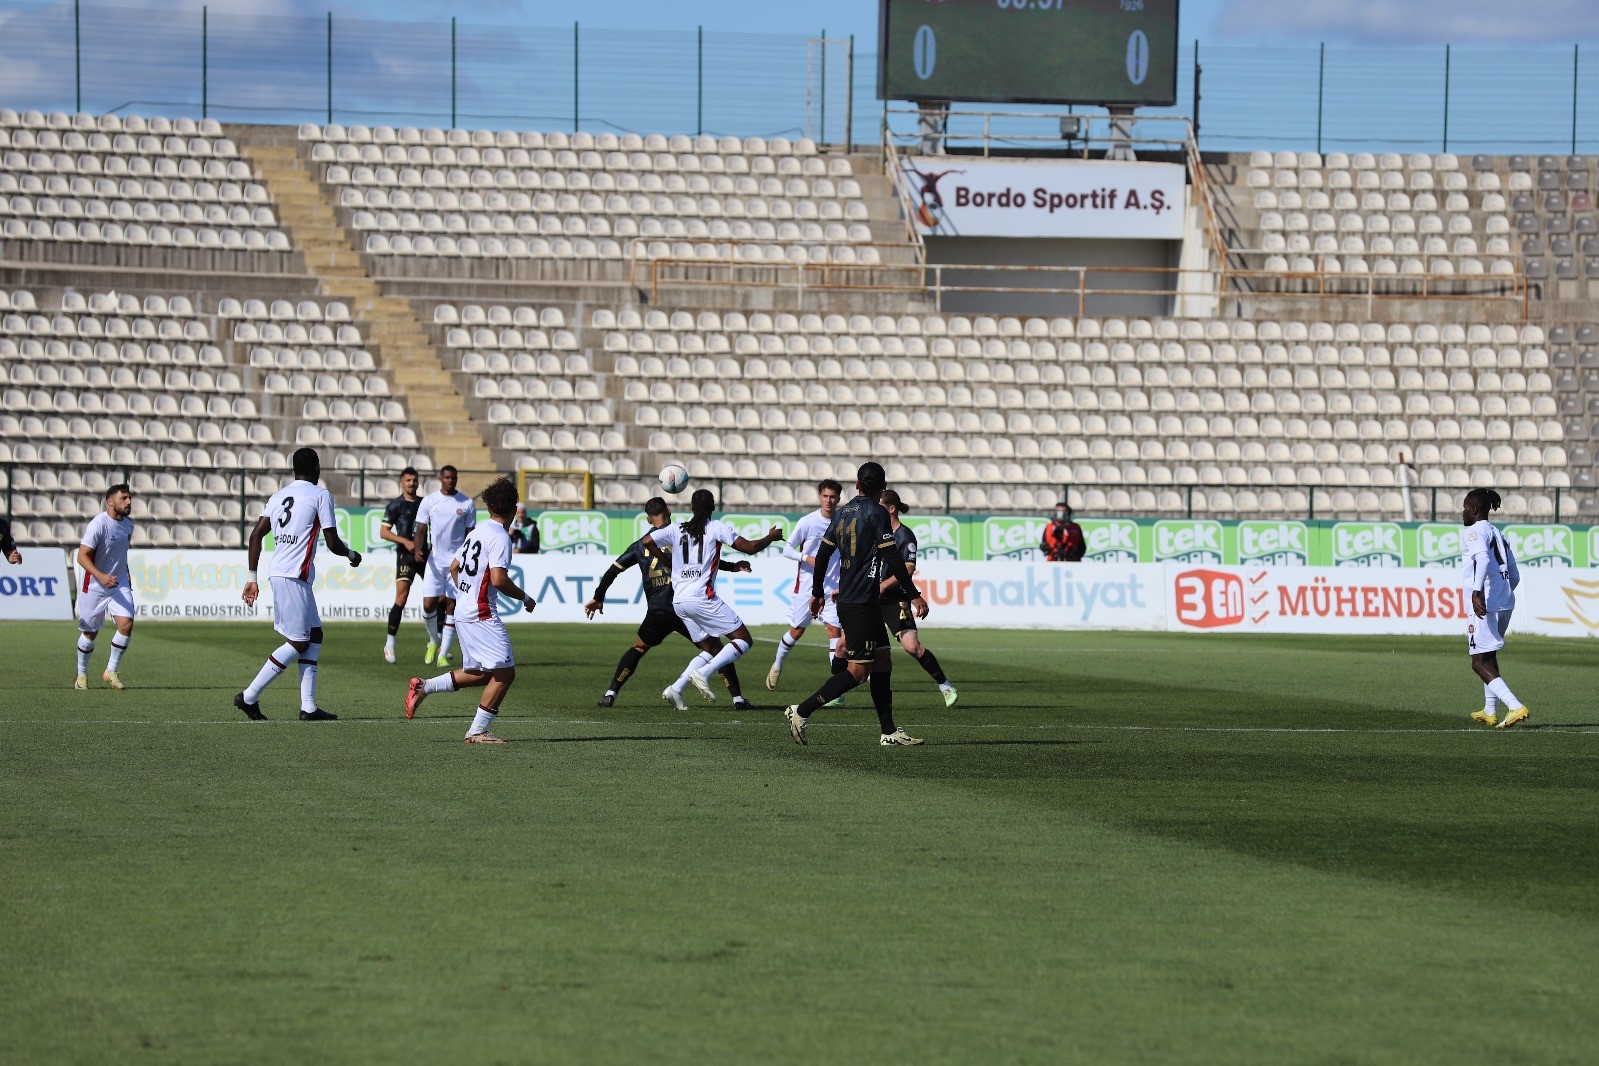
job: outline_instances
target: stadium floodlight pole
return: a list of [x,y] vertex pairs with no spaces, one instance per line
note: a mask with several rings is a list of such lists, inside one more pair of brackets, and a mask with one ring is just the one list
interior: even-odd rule
[[1325,42],[1321,42],[1319,50],[1318,83],[1317,112],[1317,153],[1321,153],[1323,149],[1324,84],[1325,78]]
[[79,0],[73,0],[74,51],[75,83],[75,111],[82,113],[81,77],[81,39],[80,6]]
[[450,22],[450,55],[451,63],[450,86],[450,105],[451,125],[452,129],[457,127],[457,22],[456,17],[452,16]]
[[208,9],[207,5],[202,5],[202,58],[201,68],[202,82],[202,118],[208,118]]
[[1442,152],[1448,152],[1448,138],[1450,91],[1451,46],[1446,44],[1444,72],[1443,121],[1442,146]]
[[1578,106],[1579,59],[1580,45],[1574,43],[1573,56],[1573,84],[1571,154],[1577,154]]
[[698,25],[697,30],[696,121],[696,137],[704,134],[703,111],[704,89],[704,34],[703,25]]
[[573,132],[578,132],[580,125],[580,46],[579,23],[574,20],[573,33]]
[[326,124],[332,124],[333,120],[333,18],[331,10],[327,12],[326,31]]
[[819,69],[820,93],[819,112],[819,139],[824,146],[827,142],[826,133],[826,92],[827,88],[826,77],[826,64],[828,40],[825,26],[821,31],[819,44],[820,48]]
[[846,92],[845,149],[847,154],[852,150],[853,130],[853,104],[855,36],[852,32],[848,37],[846,57]]

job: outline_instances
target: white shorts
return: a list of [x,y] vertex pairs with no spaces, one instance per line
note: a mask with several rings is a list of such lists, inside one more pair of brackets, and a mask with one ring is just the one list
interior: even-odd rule
[[742,627],[744,623],[724,599],[715,598],[674,601],[674,609],[689,630],[691,640],[698,643],[710,637],[724,637]]
[[77,602],[80,631],[86,633],[99,631],[102,627],[107,614],[116,617],[135,618],[135,606],[131,587],[120,584],[109,590],[102,587],[94,578],[90,577],[88,589],[80,592]]
[[[810,595],[807,591],[793,594],[788,615],[788,622],[791,628],[804,629],[815,619],[809,611]],[[831,593],[824,598],[824,606],[819,618],[825,624],[836,628],[840,626],[837,610],[837,602]]]
[[440,557],[437,553],[428,556],[420,575],[421,591],[424,598],[441,598],[455,599],[456,591],[450,581],[449,571],[450,557],[444,557],[442,567],[436,566],[434,561]]
[[273,599],[273,624],[276,631],[292,643],[309,641],[312,630],[321,627],[321,620],[311,583],[293,578],[273,576],[270,580]]
[[457,618],[455,627],[462,654],[462,668],[471,671],[486,671],[507,668],[514,665],[515,661],[508,633],[503,623],[497,618],[480,621],[470,621]]
[[1477,618],[1474,613],[1467,619],[1468,647],[1471,655],[1496,652],[1504,647],[1505,637],[1511,620],[1512,610],[1497,611],[1489,610],[1484,618]]

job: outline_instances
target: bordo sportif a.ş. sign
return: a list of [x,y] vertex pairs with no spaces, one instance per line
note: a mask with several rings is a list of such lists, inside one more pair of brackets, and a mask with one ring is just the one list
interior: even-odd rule
[[915,157],[901,162],[920,226],[928,235],[1079,238],[1182,239],[1186,201],[1186,169],[1177,164],[1074,161],[1044,163],[1000,162],[954,157]]

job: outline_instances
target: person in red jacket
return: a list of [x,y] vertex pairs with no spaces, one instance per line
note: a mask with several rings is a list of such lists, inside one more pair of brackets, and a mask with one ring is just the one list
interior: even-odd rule
[[1072,520],[1072,509],[1064,502],[1057,505],[1052,521],[1045,527],[1040,547],[1047,560],[1054,562],[1076,562],[1082,559],[1086,550],[1086,543],[1081,527]]

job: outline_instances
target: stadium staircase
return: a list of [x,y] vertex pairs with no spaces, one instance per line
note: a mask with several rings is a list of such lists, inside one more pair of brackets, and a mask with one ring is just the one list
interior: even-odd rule
[[[380,359],[391,372],[423,442],[439,464],[451,463],[467,471],[486,471],[498,468],[439,354],[407,300],[384,295],[371,277],[338,221],[319,184],[310,176],[298,151],[293,128],[235,127],[232,131],[242,151],[269,190],[284,226],[324,295],[345,301]],[[476,487],[465,480],[462,486],[472,492]]]

